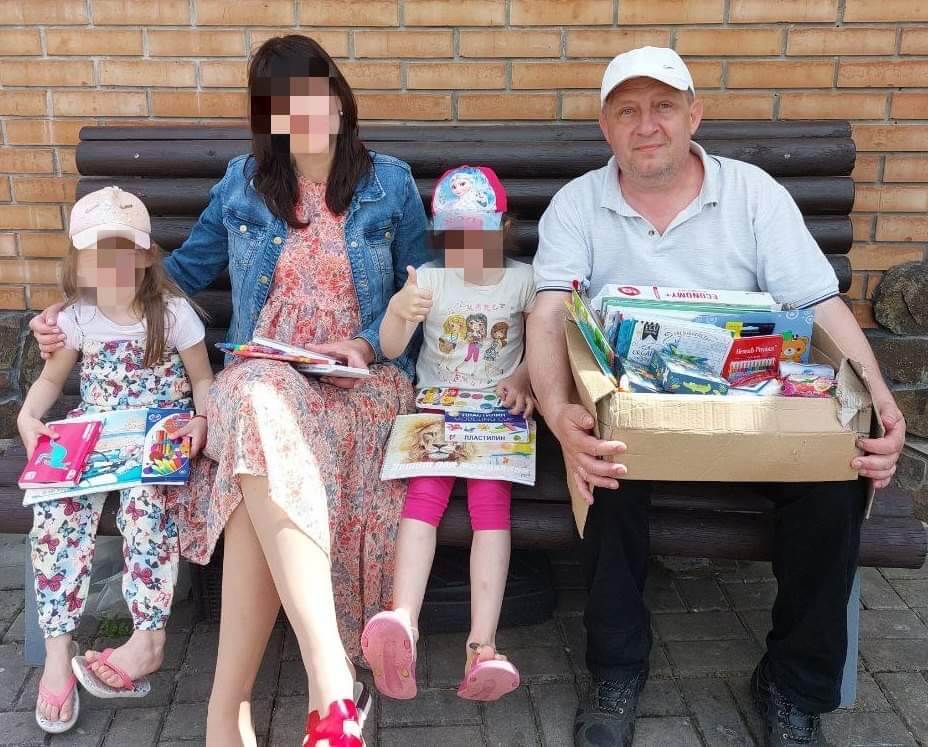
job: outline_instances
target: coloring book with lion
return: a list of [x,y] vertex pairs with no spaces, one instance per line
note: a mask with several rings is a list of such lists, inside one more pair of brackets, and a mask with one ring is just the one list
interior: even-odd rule
[[533,486],[535,482],[535,451],[536,429],[534,421],[528,418],[529,440],[522,442],[472,442],[447,440],[444,415],[440,413],[419,413],[397,416],[387,444],[381,479],[385,480],[424,476],[448,476],[502,480]]

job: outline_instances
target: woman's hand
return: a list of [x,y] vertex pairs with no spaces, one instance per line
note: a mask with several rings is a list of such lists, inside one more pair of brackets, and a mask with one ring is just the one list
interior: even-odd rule
[[[306,345],[306,349],[320,353],[335,358],[347,366],[366,369],[374,360],[374,352],[369,344],[361,338],[348,339],[330,343]],[[358,385],[362,379],[345,377],[329,376],[322,376],[321,380],[332,385],[346,389],[351,389]]]
[[30,320],[29,326],[38,343],[42,358],[47,360],[51,354],[64,346],[65,336],[56,325],[58,315],[64,304],[58,303],[50,306]]
[[192,418],[181,428],[176,431],[169,433],[170,438],[175,439],[190,436],[191,440],[190,457],[192,459],[196,457],[205,445],[208,431],[208,424],[205,415]]
[[495,391],[501,402],[502,406],[508,409],[511,414],[516,415],[523,414],[525,418],[531,417],[535,407],[535,403],[532,393],[527,367],[523,364],[519,366],[513,374],[499,382]]
[[418,287],[417,283],[416,270],[410,265],[407,269],[408,276],[405,285],[391,298],[387,310],[407,322],[420,323],[424,321],[432,307],[432,291]]
[[17,419],[17,425],[19,432],[27,453],[27,458],[31,459],[39,437],[43,435],[47,436],[53,440],[58,438],[58,434],[53,429],[46,425],[39,419],[21,412]]

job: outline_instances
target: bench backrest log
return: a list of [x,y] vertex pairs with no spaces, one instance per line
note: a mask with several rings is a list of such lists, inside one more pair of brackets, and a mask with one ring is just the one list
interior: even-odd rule
[[[596,124],[480,125],[394,125],[366,125],[361,134],[369,148],[401,158],[411,165],[425,206],[430,205],[433,182],[447,169],[459,164],[491,165],[507,187],[510,207],[517,219],[516,241],[521,259],[530,261],[537,245],[537,221],[556,191],[568,181],[606,163],[611,153]],[[84,127],[76,154],[80,178],[78,196],[113,183],[140,196],[152,214],[154,239],[169,251],[180,245],[207,202],[209,189],[223,174],[229,159],[250,149],[249,132],[242,127]],[[808,122],[706,122],[695,137],[709,153],[742,159],[765,169],[793,195],[813,236],[836,270],[842,291],[850,286],[851,272],[847,255],[853,242],[849,214],[855,197],[851,175],[856,153],[847,122]],[[651,531],[654,553],[753,559],[769,557],[768,503],[745,486],[665,484],[655,497]],[[534,488],[515,487],[513,497],[513,544],[525,547],[565,547],[575,540],[558,443],[543,433],[539,443],[538,479]],[[910,519],[895,515],[865,533],[863,559],[867,564],[911,565],[924,555],[924,532],[917,538]],[[230,319],[229,278],[222,276],[197,299],[211,315],[208,343],[221,340]],[[461,501],[453,502],[439,530],[442,544],[468,544],[470,527]],[[71,378],[66,393],[77,395],[77,379]]]

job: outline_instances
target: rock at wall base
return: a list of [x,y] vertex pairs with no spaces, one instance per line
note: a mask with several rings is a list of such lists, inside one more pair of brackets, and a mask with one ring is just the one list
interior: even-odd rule
[[928,262],[911,262],[894,266],[885,272],[874,293],[873,300],[874,315],[879,324],[898,334],[928,335]]

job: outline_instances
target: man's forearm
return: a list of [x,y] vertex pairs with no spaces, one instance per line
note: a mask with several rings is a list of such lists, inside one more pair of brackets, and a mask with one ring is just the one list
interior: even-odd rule
[[527,337],[530,342],[527,346],[526,355],[532,386],[541,412],[547,419],[550,428],[553,424],[555,414],[559,408],[572,401],[574,386],[569,364],[564,328],[567,311],[563,302],[567,294],[547,290],[538,296],[534,310],[527,318]]
[[834,297],[815,307],[816,321],[834,340],[848,357],[860,363],[865,370],[874,400],[879,404],[895,401],[881,374],[879,364],[867,339],[855,318],[842,299]]

